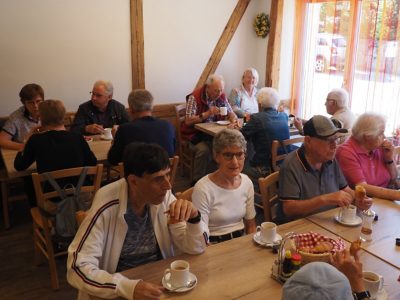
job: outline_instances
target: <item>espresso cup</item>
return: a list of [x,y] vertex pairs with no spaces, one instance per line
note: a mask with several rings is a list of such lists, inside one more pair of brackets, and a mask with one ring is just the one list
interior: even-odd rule
[[112,139],[112,128],[104,128],[103,134],[106,139]]
[[370,271],[364,271],[363,274],[363,279],[365,287],[365,289],[369,291],[371,295],[371,299],[376,299],[378,294],[383,288],[384,280],[382,276],[374,272]]
[[227,107],[220,107],[219,109],[221,117],[222,116],[226,116],[227,114]]
[[347,205],[349,206],[343,207],[341,208],[339,217],[342,222],[348,223],[352,223],[355,221],[357,209],[356,206],[352,205]]
[[260,236],[263,241],[267,243],[272,243],[275,241],[276,237],[276,232],[277,226],[275,223],[271,222],[264,222],[259,226],[257,226],[256,230],[260,232]]
[[181,260],[176,260],[171,263],[170,268],[165,269],[164,275],[165,277],[168,273],[170,274],[169,281],[173,287],[181,287],[186,286],[189,280],[189,264],[187,261]]

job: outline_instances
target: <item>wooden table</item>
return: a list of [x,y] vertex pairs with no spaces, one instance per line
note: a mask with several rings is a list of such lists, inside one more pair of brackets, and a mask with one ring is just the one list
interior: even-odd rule
[[[195,124],[194,128],[209,135],[214,136],[220,131],[228,127],[227,125],[220,125],[214,122],[210,122],[206,123],[199,123]],[[293,136],[298,134],[299,133],[297,129],[295,128],[289,128],[290,136]]]
[[[165,293],[165,299],[219,299],[246,299],[250,300],[259,299],[282,299],[282,285],[271,277],[271,267],[277,256],[271,250],[255,244],[252,239],[252,235],[243,237],[215,245],[209,246],[203,254],[195,256],[186,254],[137,267],[123,272],[124,275],[130,278],[139,278],[160,285],[163,273],[173,260],[182,259],[189,261],[191,271],[197,276],[198,284],[194,289],[186,293]],[[400,284],[396,281],[400,273],[397,269],[366,252],[360,254],[365,270],[375,271],[385,277],[385,289],[389,295],[389,299],[400,299]],[[278,232],[282,235],[293,230],[298,233],[312,231],[336,238],[336,235],[305,219],[301,219],[278,227]],[[95,296],[91,299],[100,299]]]
[[[13,178],[21,177],[29,175],[36,170],[36,163],[32,164],[28,169],[21,171],[15,170],[14,165],[14,161],[17,154],[16,150],[1,149],[1,154],[3,158],[8,177]],[[96,157],[99,162],[107,160],[107,155],[108,151],[111,146],[111,141],[107,140],[101,140],[99,137],[95,136],[93,141],[88,142],[90,148]]]
[[[362,248],[368,252],[391,264],[400,270],[400,246],[395,246],[395,239],[400,237],[400,202],[373,198],[374,203],[372,209],[377,213],[379,217],[378,221],[373,223],[372,241],[362,243]],[[351,242],[359,238],[361,230],[361,225],[354,227],[345,226],[335,221],[334,218],[339,212],[339,208],[337,208],[307,217],[307,219],[331,232],[333,232],[344,239]]]

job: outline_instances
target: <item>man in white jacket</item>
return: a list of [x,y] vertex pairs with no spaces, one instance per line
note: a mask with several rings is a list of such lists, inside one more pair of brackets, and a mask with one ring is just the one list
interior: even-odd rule
[[125,178],[103,187],[96,194],[92,206],[77,233],[68,250],[67,275],[68,282],[79,290],[79,299],[89,299],[88,294],[108,298],[123,297],[127,299],[160,299],[163,292],[162,286],[142,281],[138,279],[130,279],[119,273],[133,267],[181,253],[198,254],[205,250],[206,244],[204,225],[200,220],[200,214],[190,201],[175,198],[171,192],[171,186],[169,182],[169,159],[167,153],[159,145],[139,143],[132,143],[126,147],[123,157]]

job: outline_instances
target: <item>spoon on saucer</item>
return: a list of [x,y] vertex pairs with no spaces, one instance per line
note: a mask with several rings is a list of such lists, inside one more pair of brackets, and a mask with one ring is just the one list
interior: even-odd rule
[[193,287],[196,283],[196,281],[198,280],[194,279],[192,280],[191,280],[185,285],[177,287],[172,287],[174,288],[169,289],[169,291],[176,291],[183,288],[189,288]]

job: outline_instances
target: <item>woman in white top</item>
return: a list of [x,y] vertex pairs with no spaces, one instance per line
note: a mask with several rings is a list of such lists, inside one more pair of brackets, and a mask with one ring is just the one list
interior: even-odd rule
[[193,204],[197,207],[201,214],[201,218],[208,227],[206,228],[210,243],[217,243],[237,237],[242,236],[244,232],[248,234],[256,231],[254,200],[254,191],[252,182],[247,175],[241,173],[244,165],[246,150],[246,141],[242,134],[237,130],[231,129],[224,129],[215,136],[213,142],[213,152],[214,158],[219,166],[216,171],[203,177],[195,185],[192,197]]
[[253,68],[249,68],[244,71],[242,78],[242,84],[240,87],[232,89],[231,93],[229,97],[229,101],[232,108],[238,117],[244,117],[245,114],[253,114],[259,112],[258,101],[257,103],[256,95],[258,91],[257,86],[259,78],[258,72]]

